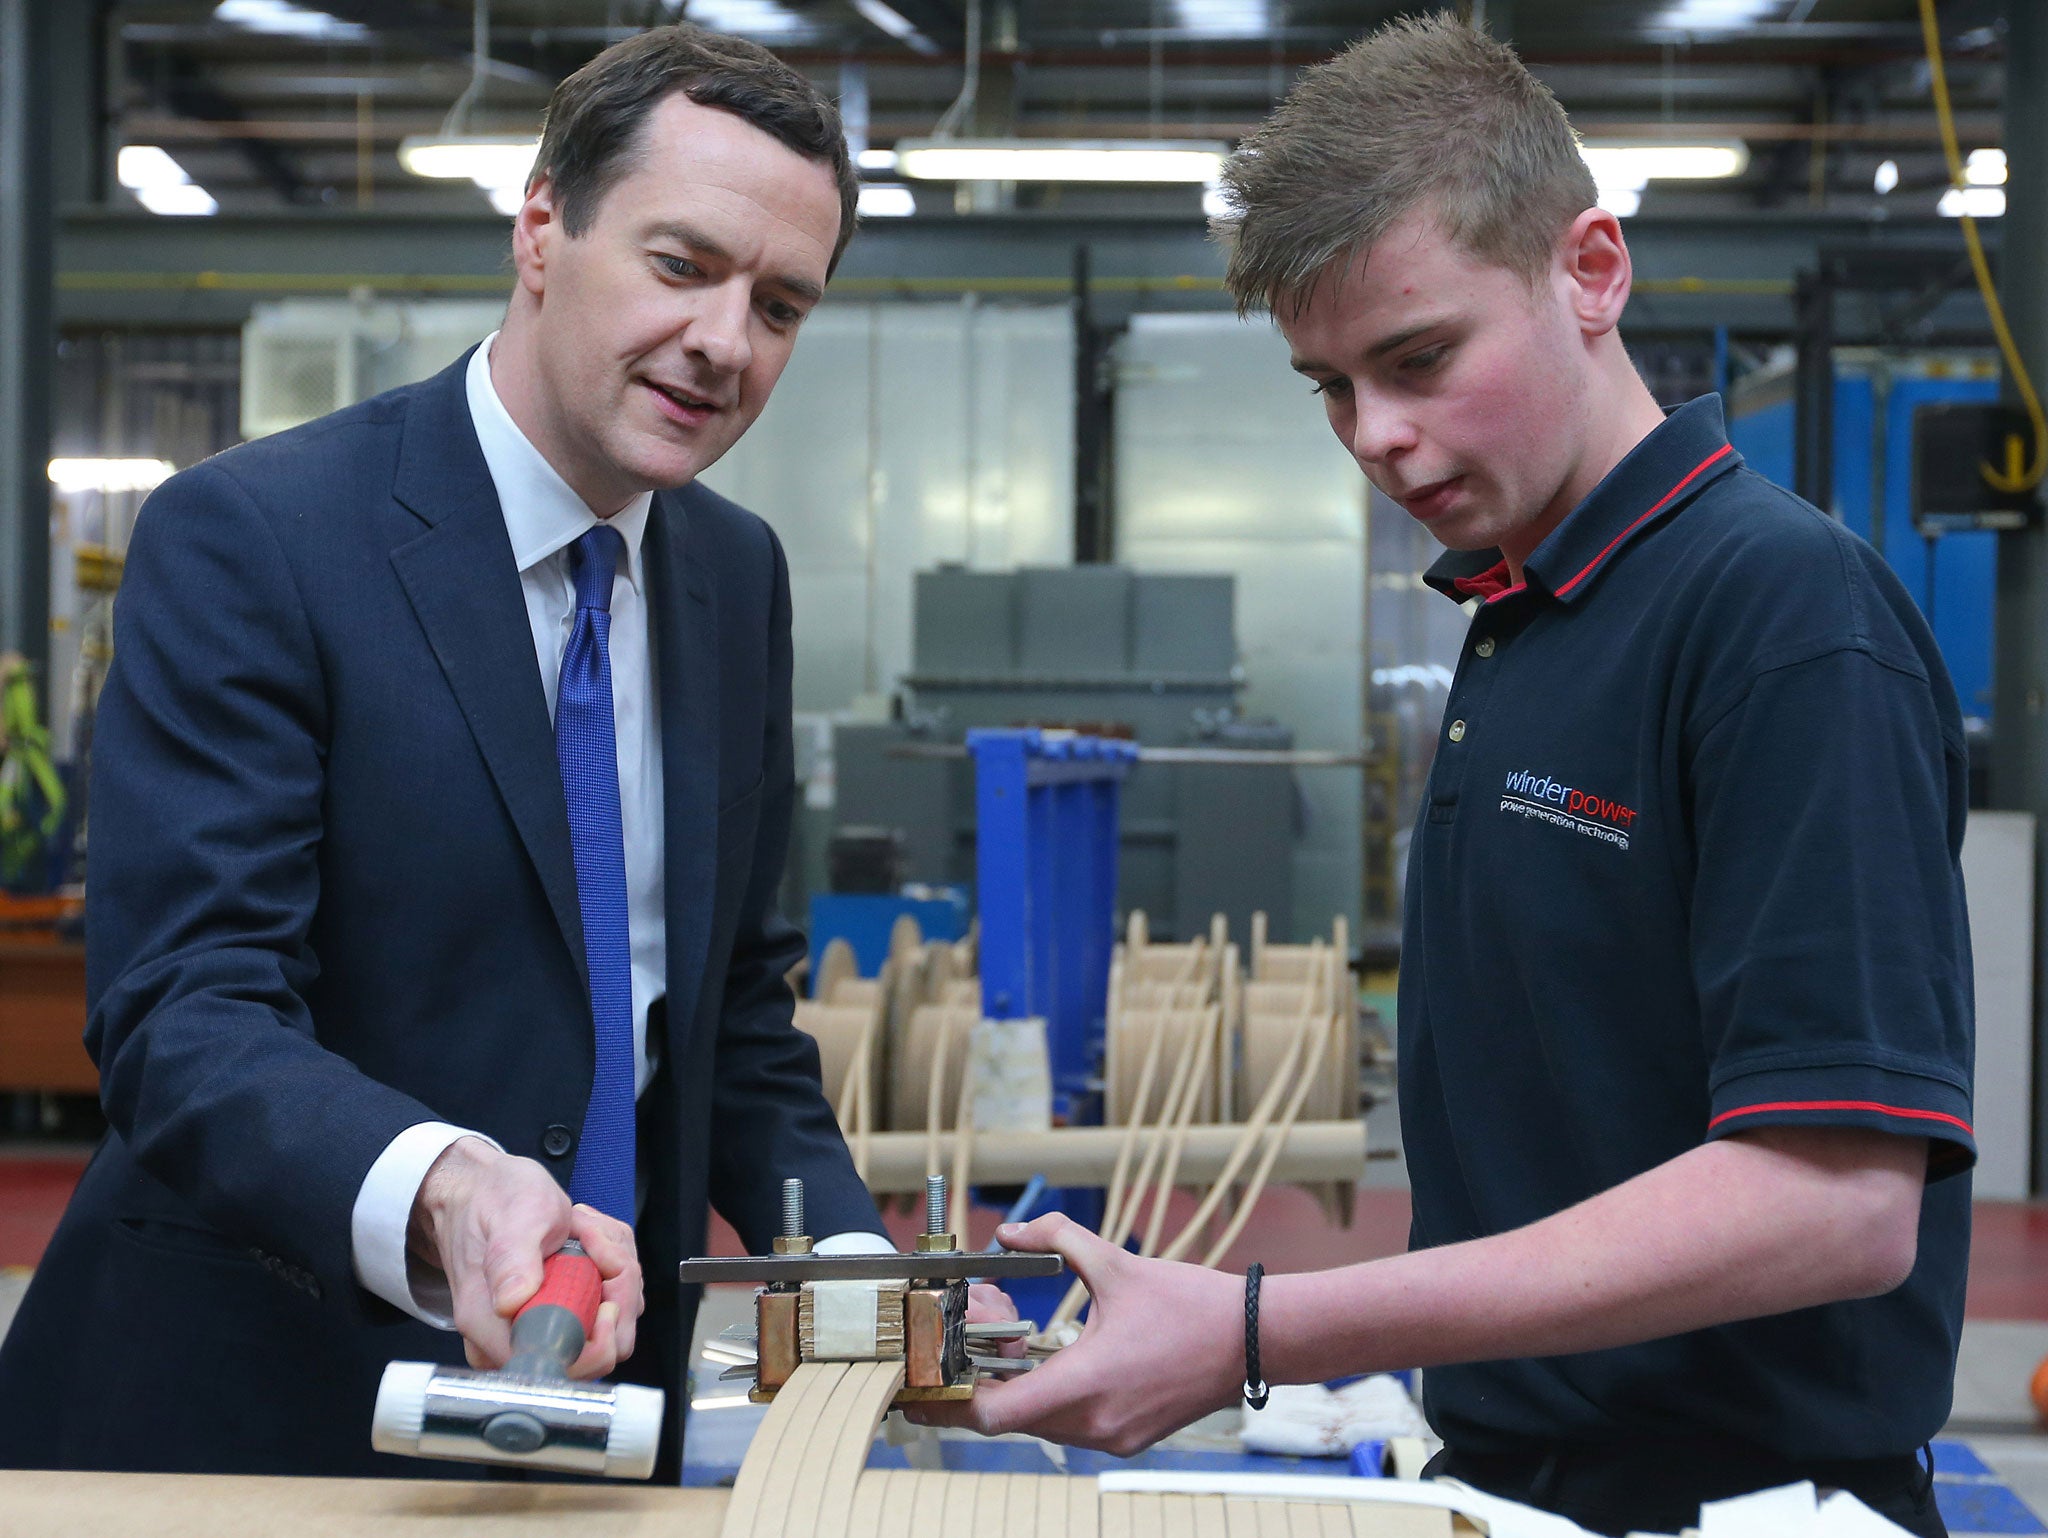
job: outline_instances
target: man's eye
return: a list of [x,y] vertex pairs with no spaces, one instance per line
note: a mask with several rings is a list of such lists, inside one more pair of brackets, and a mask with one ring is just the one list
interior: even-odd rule
[[1349,392],[1349,381],[1341,377],[1314,382],[1312,393],[1319,396],[1340,396]]
[[772,324],[779,326],[792,326],[803,320],[803,312],[786,303],[774,302],[765,306],[765,311]]
[[1410,356],[1402,361],[1403,370],[1420,373],[1431,371],[1441,364],[1448,354],[1448,347],[1436,347]]
[[686,259],[669,255],[657,254],[657,261],[672,277],[692,277],[700,275],[700,269],[692,262]]

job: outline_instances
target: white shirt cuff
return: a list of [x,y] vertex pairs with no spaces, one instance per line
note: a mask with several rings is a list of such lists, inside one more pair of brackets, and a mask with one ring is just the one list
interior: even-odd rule
[[411,1256],[407,1241],[413,1204],[430,1167],[452,1143],[463,1137],[477,1137],[502,1152],[501,1146],[484,1134],[445,1123],[429,1122],[412,1125],[394,1138],[367,1173],[353,1207],[351,1223],[353,1262],[357,1280],[363,1287],[416,1319],[439,1329],[453,1330],[452,1297],[444,1272]]
[[814,1242],[813,1253],[826,1255],[893,1254],[897,1253],[895,1244],[884,1235],[863,1231],[854,1231],[829,1236]]

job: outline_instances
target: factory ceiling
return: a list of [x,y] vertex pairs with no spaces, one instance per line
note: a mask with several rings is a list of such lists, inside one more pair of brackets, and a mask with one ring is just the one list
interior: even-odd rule
[[[462,124],[473,132],[533,133],[552,85],[612,40],[642,26],[686,17],[769,44],[843,101],[855,140],[879,149],[930,133],[962,91],[971,28],[979,27],[980,78],[960,132],[1025,137],[1236,139],[1268,112],[1297,72],[1394,15],[1444,8],[1402,0],[647,0],[487,0],[488,64]],[[1514,42],[1591,139],[1743,141],[1749,168],[1730,182],[1653,184],[1643,195],[1642,217],[1927,217],[1945,183],[1914,0],[1465,0]],[[477,188],[409,176],[395,153],[404,136],[435,133],[472,80],[476,8],[461,0],[111,0],[103,6],[107,147],[159,145],[230,214],[295,207],[493,215]],[[1938,8],[1964,149],[1998,145],[2003,67],[2001,0],[1943,0]],[[1199,215],[1199,190],[1020,187],[1005,202],[1017,209]],[[967,204],[924,188],[918,214],[946,218]],[[1896,184],[1880,193],[1878,167],[1890,161]]]

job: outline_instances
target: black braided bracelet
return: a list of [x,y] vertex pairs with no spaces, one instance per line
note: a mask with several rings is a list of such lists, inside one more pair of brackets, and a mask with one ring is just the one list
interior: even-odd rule
[[1261,1373],[1258,1333],[1258,1311],[1260,1290],[1264,1271],[1263,1264],[1254,1262],[1248,1268],[1246,1276],[1245,1311],[1245,1380],[1243,1386],[1243,1397],[1252,1410],[1262,1410],[1270,1398],[1270,1390]]

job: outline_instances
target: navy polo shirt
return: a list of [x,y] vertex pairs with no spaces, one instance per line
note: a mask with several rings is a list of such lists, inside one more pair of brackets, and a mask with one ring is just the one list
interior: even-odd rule
[[1896,1292],[1619,1349],[1432,1369],[1424,1381],[1428,1419],[1453,1448],[1474,1453],[1721,1435],[1806,1460],[1870,1458],[1916,1449],[1946,1421],[1966,1283],[1969,1199],[1970,1115],[1973,1033],[1970,953],[1959,856],[1966,816],[1966,756],[1957,700],[1925,620],[1878,554],[1839,524],[1744,467],[1711,395],[1673,412],[1539,546],[1512,587],[1497,552],[1447,554],[1427,575],[1433,587],[1476,605],[1410,849],[1399,1013],[1401,1118],[1413,1185],[1415,1249],[1497,1234],[1542,1219],[1715,1138],[1767,1125],[1855,1125],[1933,1140],[1915,1270]]

